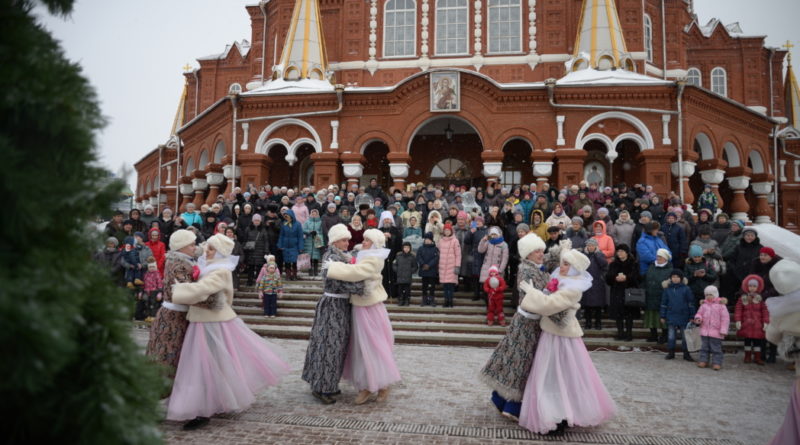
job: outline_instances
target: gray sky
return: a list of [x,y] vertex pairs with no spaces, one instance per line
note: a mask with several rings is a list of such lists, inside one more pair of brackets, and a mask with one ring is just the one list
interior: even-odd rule
[[[97,90],[103,112],[110,122],[98,139],[102,163],[116,173],[124,166],[131,170],[133,163],[167,139],[183,85],[182,68],[187,62],[196,66],[195,58],[222,52],[226,44],[250,37],[249,17],[243,7],[257,0],[141,0],[136,2],[115,0],[77,0],[72,16],[66,20],[41,14],[43,22],[62,43],[68,57],[82,65],[88,77]],[[796,26],[800,11],[800,2],[796,0],[695,0],[695,8],[701,25],[716,17],[726,24],[738,21],[746,35],[767,35],[766,45],[779,46],[789,39],[800,46],[800,29]],[[135,176],[128,180],[134,185]]]

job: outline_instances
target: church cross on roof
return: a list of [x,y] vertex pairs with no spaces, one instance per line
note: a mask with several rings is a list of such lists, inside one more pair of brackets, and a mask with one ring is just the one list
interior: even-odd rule
[[601,70],[607,70],[619,68],[631,71],[635,71],[632,59],[627,49],[614,0],[584,0],[575,45],[573,58],[570,63],[570,70],[575,71],[590,68]]

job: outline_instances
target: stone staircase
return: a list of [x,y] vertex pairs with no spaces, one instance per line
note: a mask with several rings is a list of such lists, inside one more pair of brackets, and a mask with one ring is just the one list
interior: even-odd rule
[[[391,300],[385,303],[392,323],[396,343],[460,346],[495,347],[507,329],[500,326],[487,326],[485,305],[482,301],[471,301],[471,293],[455,292],[454,308],[443,308],[442,286],[436,286],[437,307],[421,307],[421,282],[418,278],[411,286],[411,305],[401,307]],[[283,298],[278,300],[278,316],[274,318],[263,317],[262,304],[254,288],[247,288],[243,280],[234,300],[234,309],[252,330],[263,336],[271,338],[307,339],[313,322],[315,306],[322,293],[322,282],[301,273],[299,281],[285,281]],[[641,320],[634,320],[633,339],[632,343],[613,340],[616,330],[613,320],[603,320],[603,330],[585,330],[583,339],[588,349],[593,350],[603,348],[614,350],[629,350],[633,348],[663,350],[666,346],[646,341],[650,331],[643,328]],[[740,351],[744,343],[732,333],[722,344],[726,352]],[[516,309],[507,302],[504,310],[508,322]]]

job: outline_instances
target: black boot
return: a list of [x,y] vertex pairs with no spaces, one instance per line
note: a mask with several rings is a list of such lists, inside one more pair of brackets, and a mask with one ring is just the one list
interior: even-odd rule
[[667,360],[671,360],[675,358],[675,354],[674,350],[669,350],[667,356],[664,358]]
[[624,329],[623,324],[623,320],[619,317],[616,321],[617,334],[614,338],[614,340],[621,341],[625,339]]
[[198,429],[204,426],[209,424],[210,420],[209,417],[197,417],[187,422],[183,426],[183,430],[187,431],[194,430]]
[[693,359],[688,351],[684,351],[683,354],[683,359],[686,361],[690,362],[694,362],[695,360]]
[[657,329],[655,328],[650,328],[650,334],[648,338],[647,337],[647,342],[657,342],[658,340]]
[[667,341],[668,336],[667,331],[667,329],[662,329],[662,333],[661,336],[658,337],[657,342],[659,344],[665,344]]
[[633,341],[632,326],[633,328],[633,320],[629,318],[625,320],[626,328],[626,332],[625,341]]

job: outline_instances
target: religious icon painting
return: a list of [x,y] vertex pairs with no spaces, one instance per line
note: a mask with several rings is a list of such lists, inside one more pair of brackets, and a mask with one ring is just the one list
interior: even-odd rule
[[430,74],[430,112],[445,112],[460,111],[460,90],[459,73],[451,71],[437,71]]

